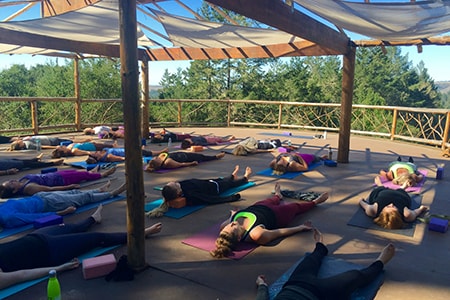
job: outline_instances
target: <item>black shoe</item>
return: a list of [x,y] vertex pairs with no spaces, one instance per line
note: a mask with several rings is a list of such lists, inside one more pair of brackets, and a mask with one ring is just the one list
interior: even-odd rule
[[411,163],[414,163],[414,159],[411,157],[410,156],[408,161]]

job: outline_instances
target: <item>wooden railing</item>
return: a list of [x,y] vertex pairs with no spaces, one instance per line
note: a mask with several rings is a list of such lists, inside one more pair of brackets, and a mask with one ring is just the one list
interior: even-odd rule
[[[205,126],[271,128],[292,130],[298,129],[322,132],[324,131],[339,132],[340,104],[252,100],[183,99],[151,99],[149,107],[149,127],[201,127]],[[122,104],[120,99],[82,99],[81,104],[81,118],[76,125],[76,98],[34,98],[0,97],[0,133],[39,134],[53,132],[70,131],[98,124],[118,125],[122,123]],[[402,140],[436,146],[444,148],[449,147],[450,115],[450,109],[436,109],[362,105],[353,105],[351,126],[353,134],[367,135]],[[2,110],[6,106],[1,103],[15,103],[14,107],[20,111],[23,118],[28,115],[30,126],[25,126],[21,128],[8,128],[9,120],[3,119],[5,115]],[[41,115],[39,105],[51,105],[55,105],[55,111],[53,115]],[[74,105],[65,106],[60,103],[70,103]]]

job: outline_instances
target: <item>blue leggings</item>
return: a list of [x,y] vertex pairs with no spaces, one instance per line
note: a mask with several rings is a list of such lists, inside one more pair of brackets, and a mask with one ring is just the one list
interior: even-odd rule
[[32,233],[41,237],[48,243],[49,261],[50,265],[59,265],[65,263],[78,256],[96,248],[101,247],[107,247],[117,245],[126,244],[127,240],[127,236],[126,232],[114,233],[86,232],[96,221],[90,216],[88,219],[74,224],[67,224],[60,226],[53,226],[40,228]]
[[291,276],[285,284],[284,287],[291,285],[299,286],[311,292],[320,299],[350,299],[351,294],[358,288],[365,286],[374,280],[382,271],[384,266],[382,262],[378,260],[371,264],[370,266],[360,270],[352,270],[341,273],[337,275],[325,278],[318,278],[317,275],[323,258],[327,255],[328,251],[326,247],[321,243],[317,243],[314,251],[303,259],[294,271]]

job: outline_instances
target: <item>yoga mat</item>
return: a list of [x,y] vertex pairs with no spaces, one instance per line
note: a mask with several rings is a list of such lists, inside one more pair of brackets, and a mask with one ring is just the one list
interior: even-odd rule
[[115,166],[119,164],[124,162],[101,162],[94,164],[89,164],[84,161],[80,161],[76,162],[71,162],[67,164],[73,167],[86,169],[89,170],[90,170],[96,167],[97,165],[101,169],[105,168],[107,165],[111,165]]
[[[407,223],[406,227],[402,229],[386,229],[379,226],[373,222],[373,218],[367,216],[362,208],[358,206],[358,209],[347,224],[347,225],[376,230],[398,234],[412,237],[414,234],[416,222],[411,223]],[[411,209],[415,209],[421,206],[422,199],[422,195],[411,195],[412,202],[411,205]]]
[[[44,276],[44,277],[24,282],[11,286],[2,290],[0,290],[0,299],[3,299],[19,292],[25,289],[43,281],[48,279],[48,276]],[[88,258],[91,258],[102,254],[115,248],[119,246],[110,246],[112,247],[102,248],[98,248],[84,254],[78,257],[81,263],[84,259]]]
[[[354,269],[360,269],[364,268],[363,266],[349,262],[344,260],[326,256],[323,260],[321,266],[319,270],[318,277],[321,278],[329,277],[346,271]],[[352,293],[351,298],[353,300],[366,300],[373,299],[376,295],[378,290],[384,281],[384,272],[382,272],[370,284],[362,288],[357,289],[356,291]],[[297,266],[303,259],[303,257],[296,263],[269,287],[269,295],[270,299],[274,299],[288,279]]]
[[[183,240],[182,243],[208,252],[215,249],[215,241],[219,235],[221,222],[203,231]],[[237,244],[236,248],[231,255],[227,257],[231,259],[238,260],[242,258],[248,254],[255,249],[258,245],[254,243],[241,242]]]
[[256,173],[258,175],[287,179],[292,179],[306,172],[308,172],[314,169],[323,164],[322,161],[320,161],[310,165],[307,171],[293,172],[287,172],[281,175],[277,175],[273,174],[273,169],[269,168],[263,170]]
[[[98,207],[99,204],[107,204],[116,201],[120,200],[125,199],[125,196],[119,195],[118,196],[101,201],[93,203],[88,204],[78,208],[73,214],[65,215],[68,216],[80,213]],[[3,228],[3,229],[0,233],[0,239],[28,230],[33,228],[33,224],[28,224],[20,227],[10,228]]]
[[[426,179],[426,176],[428,172],[427,170],[419,170],[420,173],[424,176],[423,180],[413,187],[409,187],[405,189],[406,192],[411,193],[420,193]],[[387,181],[382,181],[383,186],[391,189],[395,189],[402,188],[400,187],[402,186],[394,184],[392,181],[385,180]],[[384,179],[380,177],[380,179],[381,179],[383,180]]]
[[287,133],[271,133],[263,132],[261,133],[257,133],[260,135],[275,136],[279,136],[295,138],[312,139],[315,137],[311,136],[293,135],[286,132]]
[[[174,208],[170,208],[164,215],[172,218],[179,219],[183,217],[201,209],[207,205],[197,205],[195,206],[186,206],[178,209]],[[223,197],[227,197],[235,194],[241,191],[256,185],[256,183],[250,181],[243,185],[229,189],[219,195]],[[163,202],[163,198],[145,204],[145,211],[147,212],[153,209],[159,207]],[[162,187],[154,187],[155,190],[162,190]]]

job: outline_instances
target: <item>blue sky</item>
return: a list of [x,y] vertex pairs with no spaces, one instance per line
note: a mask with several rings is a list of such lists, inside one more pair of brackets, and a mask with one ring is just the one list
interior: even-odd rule
[[[450,75],[448,71],[450,68],[450,61],[448,57],[450,53],[450,46],[423,46],[423,52],[418,54],[416,46],[401,47],[402,54],[407,54],[414,67],[418,65],[420,61],[424,62],[430,76],[436,81],[450,81]],[[43,56],[17,55],[0,55],[0,69],[8,68],[14,64],[23,64],[28,67],[37,64],[41,64],[50,61],[55,61],[55,58]],[[150,62],[150,84],[154,85],[158,84],[166,69],[171,73],[176,72],[177,68],[185,68],[189,66],[189,61],[180,61],[174,62],[165,61],[161,62]],[[180,10],[180,6],[174,6],[172,1],[161,2],[161,6],[166,5],[170,5],[163,8],[176,14],[181,14],[186,15],[186,11]],[[5,18],[18,9],[16,8],[6,8],[2,7],[0,10],[0,19]],[[39,14],[38,5],[21,18],[28,19]],[[57,60],[62,63],[64,59]],[[192,1],[198,3],[200,1]],[[190,6],[192,4],[188,2]]]

